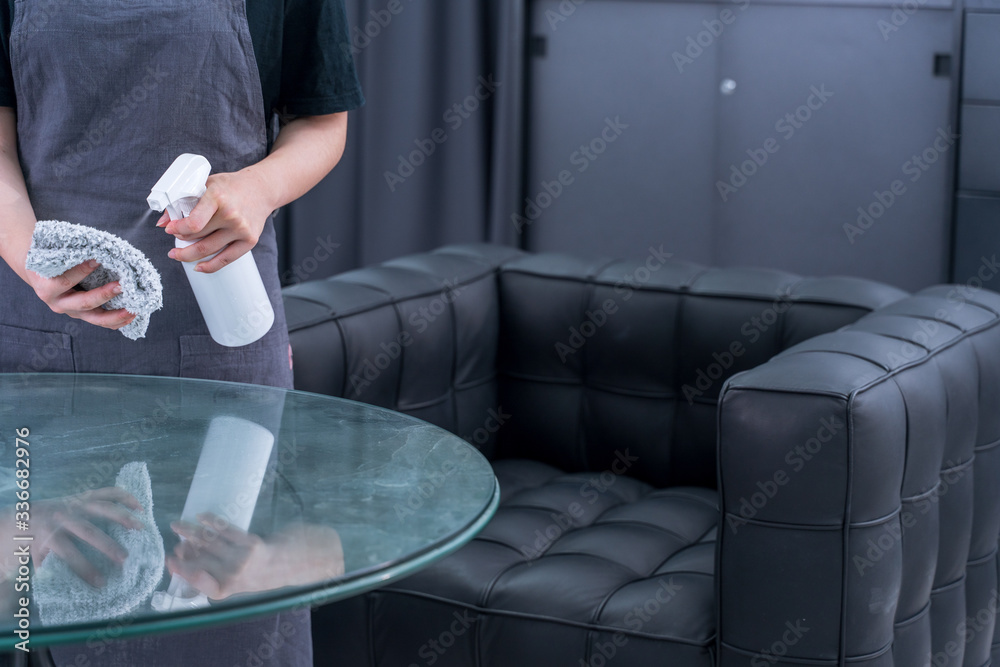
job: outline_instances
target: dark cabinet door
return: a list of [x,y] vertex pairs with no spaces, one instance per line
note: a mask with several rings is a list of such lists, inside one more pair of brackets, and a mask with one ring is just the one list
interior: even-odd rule
[[[956,197],[956,215],[957,225],[955,237],[955,257],[953,281],[973,290],[983,287],[1000,292],[1000,264],[997,257],[1000,252],[1000,197],[985,193],[978,195],[969,193]],[[962,291],[959,296],[965,296],[970,292]]]
[[712,258],[712,187],[717,95],[717,48],[696,46],[697,57],[679,68],[673,54],[685,51],[688,38],[696,38],[720,11],[713,5],[617,1],[576,4],[567,1],[541,0],[532,3],[531,34],[545,39],[544,53],[530,59],[529,142],[526,187],[527,248],[534,250],[574,251],[590,255],[641,256],[651,244],[688,260],[710,262]]
[[849,274],[867,277],[914,289],[946,280],[948,253],[949,177],[957,147],[949,119],[950,77],[934,75],[935,55],[951,50],[952,11],[921,8],[896,30],[890,30],[892,8],[757,5],[744,12],[721,43],[721,76],[735,81],[735,89],[719,101],[717,181],[717,261],[721,264],[758,264],[806,274]]
[[[546,37],[545,52],[530,59],[526,248],[639,257],[653,244],[681,258],[713,264],[767,266],[808,274],[845,274],[870,277],[913,289],[946,279],[950,177],[955,151],[949,117],[950,77],[934,75],[935,56],[951,50],[952,12],[925,4],[900,24],[891,7],[788,4],[591,1],[584,4],[541,0],[532,3],[532,34]],[[611,144],[600,141],[607,118],[629,125]],[[560,172],[570,184],[558,183]]]

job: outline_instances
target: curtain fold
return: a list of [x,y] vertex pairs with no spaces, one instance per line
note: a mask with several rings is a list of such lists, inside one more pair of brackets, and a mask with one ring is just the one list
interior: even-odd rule
[[411,0],[346,0],[350,26],[350,44],[367,101],[365,108],[350,113],[347,147],[340,165],[310,193],[285,209],[281,224],[287,225],[282,271],[284,284],[316,279],[413,252],[426,251],[447,243],[488,241],[516,246],[518,238],[510,217],[519,210],[523,140],[524,0],[489,0],[485,2],[423,2]]

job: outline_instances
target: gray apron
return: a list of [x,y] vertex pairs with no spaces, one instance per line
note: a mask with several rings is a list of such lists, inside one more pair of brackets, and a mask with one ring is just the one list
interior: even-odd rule
[[115,233],[143,251],[162,275],[165,307],[153,314],[146,338],[131,342],[120,333],[53,313],[11,269],[0,261],[0,371],[105,372],[208,378],[292,387],[287,331],[280,293],[273,221],[268,220],[253,254],[275,309],[275,324],[261,340],[241,348],[226,348],[212,341],[180,263],[167,257],[175,239],[154,225],[160,214],[150,211],[145,201],[151,187],[181,152],[207,156],[215,172],[235,172],[266,157],[267,141],[261,87],[242,0],[149,0],[123,3],[112,0],[77,0],[70,2],[17,0],[12,25],[11,60],[16,96],[20,161],[36,217],[84,224]]
[[[146,337],[133,342],[117,332],[52,313],[8,266],[0,262],[0,372],[104,372],[193,377],[292,387],[286,324],[280,294],[273,222],[269,219],[253,253],[274,307],[275,325],[261,340],[240,348],[226,348],[212,341],[180,264],[167,257],[174,238],[155,226],[158,216],[145,203],[149,190],[178,154],[189,152],[206,156],[216,172],[234,172],[266,157],[267,141],[262,96],[243,0],[75,0],[71,2],[16,0],[12,25],[11,62],[15,85],[20,160],[36,217],[84,224],[115,233],[143,251],[162,275],[165,307],[153,315]],[[221,628],[185,634],[52,648],[57,663],[76,664],[83,653],[92,665],[252,664],[257,665],[311,665],[308,614],[307,610]]]

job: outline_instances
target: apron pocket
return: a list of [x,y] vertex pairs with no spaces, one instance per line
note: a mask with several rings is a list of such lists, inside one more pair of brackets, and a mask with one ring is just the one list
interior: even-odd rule
[[288,337],[278,336],[272,332],[249,345],[233,348],[219,345],[208,334],[179,336],[180,348],[180,377],[239,382],[291,388],[291,373],[288,362]]
[[39,331],[6,325],[0,325],[0,372],[12,373],[35,372],[75,372],[71,335],[59,332]]

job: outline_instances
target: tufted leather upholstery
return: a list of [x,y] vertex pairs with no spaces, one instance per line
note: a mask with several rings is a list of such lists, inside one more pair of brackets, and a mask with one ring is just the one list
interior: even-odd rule
[[[498,514],[480,536],[452,557],[382,591],[316,612],[317,664],[328,645],[340,665],[712,665],[837,664],[845,658],[876,657],[861,664],[924,666],[948,638],[966,605],[974,612],[996,587],[997,503],[993,486],[972,479],[997,479],[991,448],[1000,435],[980,405],[997,405],[1000,346],[996,304],[981,293],[961,301],[940,290],[902,301],[906,294],[884,285],[846,278],[805,279],[769,270],[710,269],[674,260],[656,248],[640,261],[593,261],[481,245],[455,246],[285,290],[298,388],[371,402],[422,417],[475,442],[493,461],[503,496]],[[850,559],[905,520],[899,547],[858,566]],[[991,621],[964,650],[987,665],[992,629]],[[948,311],[932,335],[919,326],[925,309]],[[816,662],[781,661],[781,653]],[[902,349],[907,333],[920,346]],[[725,520],[720,524],[718,478]],[[860,319],[850,330],[826,334]]]
[[[500,275],[500,347],[498,365],[502,400],[507,411],[517,416],[501,432],[499,457],[524,457],[544,461],[566,470],[605,470],[619,450],[627,448],[639,459],[628,474],[658,486],[683,484],[715,487],[716,403],[726,376],[758,365],[790,345],[850,323],[868,311],[904,296],[894,288],[849,278],[806,279],[770,270],[714,269],[661,257],[659,248],[644,259],[632,261],[592,261],[553,255],[526,256],[503,265]],[[600,320],[605,317],[603,326],[588,327],[586,323]]]
[[768,363],[729,381],[720,406],[720,472],[724,526],[721,530],[720,611],[721,665],[744,665],[768,637],[779,640],[788,621],[809,627],[788,654],[826,664],[891,665],[980,666],[990,664],[997,598],[997,543],[1000,515],[1000,294],[939,286],[879,310],[842,331],[813,338],[782,353]]
[[348,272],[325,280],[306,282],[284,289],[284,300],[294,356],[295,383],[298,388],[387,407],[421,418],[476,442],[484,453],[491,455],[496,434],[483,428],[497,404],[496,355],[498,340],[497,267],[521,252],[502,246],[447,247],[435,253],[401,258],[376,267]]

